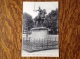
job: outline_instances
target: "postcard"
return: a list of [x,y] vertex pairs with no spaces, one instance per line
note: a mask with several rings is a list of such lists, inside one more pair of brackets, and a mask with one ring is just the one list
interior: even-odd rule
[[21,52],[22,57],[59,57],[59,34],[58,27],[59,29],[58,24],[58,19],[59,21],[58,16],[58,10],[59,12],[58,5],[58,1],[46,2],[32,2],[24,1],[23,4],[23,12],[22,27],[22,54]]

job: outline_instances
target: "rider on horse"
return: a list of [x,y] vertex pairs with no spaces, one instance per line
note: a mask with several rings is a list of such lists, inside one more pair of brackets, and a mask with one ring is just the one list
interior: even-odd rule
[[35,11],[39,11],[37,18],[35,21],[38,21],[38,25],[40,22],[41,24],[42,25],[45,18],[46,10],[44,8],[43,11],[40,7],[40,5],[38,10],[33,10]]
[[39,11],[38,16],[39,17],[43,18],[44,16],[45,18],[46,10],[44,8],[43,11],[40,7],[40,5],[38,10],[33,10],[35,11]]

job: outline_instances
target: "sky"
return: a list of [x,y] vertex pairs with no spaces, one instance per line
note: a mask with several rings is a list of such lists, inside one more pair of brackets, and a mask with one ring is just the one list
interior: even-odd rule
[[[40,6],[42,10],[43,9],[46,9],[47,15],[50,11],[51,13],[51,10],[56,10],[57,7],[58,9],[58,2],[57,1],[55,2],[25,2],[27,1],[23,2],[23,14],[25,12],[31,15],[33,19],[34,18],[38,15],[38,12],[32,11],[34,10],[38,10],[39,5]],[[35,6],[35,7],[34,8],[34,6]]]

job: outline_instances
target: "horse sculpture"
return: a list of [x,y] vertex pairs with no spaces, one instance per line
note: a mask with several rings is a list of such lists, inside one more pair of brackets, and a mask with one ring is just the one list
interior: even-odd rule
[[43,23],[45,18],[46,10],[44,9],[42,10],[39,6],[39,9],[35,11],[39,11],[38,17],[37,15],[34,20],[35,21],[35,25],[38,26],[43,26]]

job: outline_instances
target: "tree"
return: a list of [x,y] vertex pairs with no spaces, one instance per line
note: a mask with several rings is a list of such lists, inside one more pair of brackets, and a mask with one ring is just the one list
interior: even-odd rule
[[31,28],[33,28],[34,23],[33,22],[32,16],[26,13],[23,13],[23,31],[24,33],[29,32]]
[[58,30],[58,9],[54,10],[52,10],[46,17],[44,21],[44,26],[48,28],[50,28],[50,34],[57,34],[58,33],[57,28]]

